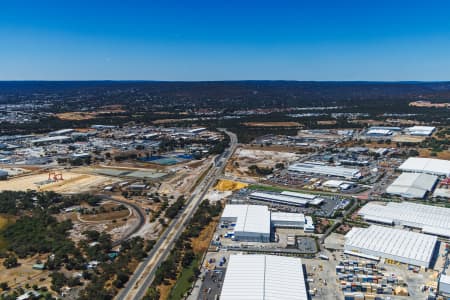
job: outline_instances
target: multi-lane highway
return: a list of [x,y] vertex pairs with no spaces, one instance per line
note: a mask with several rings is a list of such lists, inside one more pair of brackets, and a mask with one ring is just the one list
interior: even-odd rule
[[237,139],[236,135],[230,132],[223,130],[230,138],[230,146],[215,162],[201,182],[197,185],[193,192],[188,199],[185,206],[175,219],[174,218],[160,237],[152,250],[147,257],[137,268],[125,287],[117,294],[116,299],[123,300],[127,300],[142,299],[147,289],[150,285],[154,278],[155,273],[158,267],[168,256],[175,243],[189,222],[205,195],[221,174],[228,160],[233,153],[237,143]]

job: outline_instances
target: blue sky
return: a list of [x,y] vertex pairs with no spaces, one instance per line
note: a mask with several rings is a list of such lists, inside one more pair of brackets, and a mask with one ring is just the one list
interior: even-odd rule
[[33,1],[0,1],[0,80],[89,80],[93,79],[124,80],[217,80],[267,79],[280,80],[369,80],[386,81],[409,80],[450,80],[450,1],[383,1],[346,0],[342,1],[263,1],[244,0],[200,1],[137,1],[83,1]]

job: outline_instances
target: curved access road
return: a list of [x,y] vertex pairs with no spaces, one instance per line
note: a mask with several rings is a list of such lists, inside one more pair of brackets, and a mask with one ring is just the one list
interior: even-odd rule
[[182,209],[176,218],[174,218],[158,240],[154,247],[149,254],[137,268],[123,289],[117,294],[116,299],[123,300],[127,300],[142,299],[153,280],[156,271],[159,266],[168,256],[174,245],[193,216],[199,205],[208,191],[215,183],[225,167],[226,163],[233,153],[237,144],[237,138],[235,134],[222,129],[230,138],[230,146],[219,158],[220,163],[215,163],[213,166],[198,184],[186,202],[186,204]]

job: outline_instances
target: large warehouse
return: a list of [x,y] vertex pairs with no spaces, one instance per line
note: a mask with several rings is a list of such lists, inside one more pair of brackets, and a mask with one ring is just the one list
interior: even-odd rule
[[422,230],[422,232],[436,235],[450,237],[450,208],[432,206],[407,202],[398,203],[390,202],[385,205],[373,203],[369,203],[366,205],[358,212],[365,220],[380,223],[405,226]]
[[317,174],[329,176],[342,177],[348,179],[358,179],[362,177],[359,169],[349,168],[337,166],[332,166],[320,163],[307,162],[305,163],[296,163],[288,167],[288,171],[293,172],[303,173],[310,174]]
[[405,129],[405,133],[410,134],[408,135],[425,136],[429,136],[434,132],[436,128],[432,126],[414,126],[406,128]]
[[425,158],[411,157],[406,160],[399,168],[400,170],[405,172],[424,173],[433,175],[450,177],[450,161],[446,160]]
[[293,228],[304,229],[305,232],[314,232],[313,218],[307,217],[300,213],[272,212],[269,211],[267,206],[259,205],[233,204],[229,205],[226,205],[221,218],[221,222],[234,223],[234,239],[236,240],[254,242],[269,242],[270,240],[272,228]]
[[307,300],[308,298],[301,258],[265,255],[230,255],[220,298],[222,300],[240,300],[244,299],[267,300],[277,300],[281,299],[288,300]]
[[325,200],[316,195],[312,195],[308,194],[293,192],[284,191],[280,194],[276,194],[260,192],[254,192],[249,195],[249,198],[255,200],[274,203],[287,205],[300,206],[306,206],[309,204],[314,205],[318,205]]
[[234,232],[234,238],[237,240],[259,242],[269,242],[271,230],[270,221],[270,212],[266,206],[250,205],[226,205],[221,218],[222,221],[235,223]]
[[402,263],[429,268],[436,252],[437,237],[399,229],[395,229],[381,226],[372,225],[368,228],[361,228],[353,227],[345,236],[345,252],[354,255],[370,256],[389,259]]
[[407,198],[425,198],[425,196],[433,190],[438,180],[438,177],[434,175],[418,173],[402,173],[386,190],[387,193]]

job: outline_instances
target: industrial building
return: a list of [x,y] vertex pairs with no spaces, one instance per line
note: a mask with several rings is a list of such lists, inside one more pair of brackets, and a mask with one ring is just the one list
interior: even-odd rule
[[318,206],[316,205],[320,205],[324,200],[324,199],[316,195],[296,192],[286,191],[284,191],[280,193],[282,195],[297,198],[304,199],[308,201],[308,204]]
[[436,188],[432,196],[434,198],[450,198],[450,189],[448,188]]
[[308,297],[302,263],[300,258],[267,255],[230,255],[227,270],[225,276],[220,298],[222,300],[238,300],[247,299],[276,300],[280,299],[287,300],[307,300]]
[[221,222],[230,224],[234,224],[234,240],[254,242],[270,242],[272,228],[277,228],[281,227],[286,228],[303,228],[307,232],[314,232],[314,225],[311,217],[306,217],[300,213],[270,212],[267,206],[258,205],[231,204],[233,205],[226,205],[221,218]]
[[271,212],[271,226],[274,228],[302,228],[305,232],[309,233],[313,233],[315,229],[312,218],[309,216],[304,216],[303,214],[299,213]]
[[273,212],[271,214],[271,225],[274,227],[295,228],[303,228],[304,224],[305,224],[305,217],[303,214],[299,213],[274,212]]
[[408,198],[418,198],[423,199],[427,194],[432,192],[438,180],[438,176],[428,174],[418,173],[403,173],[386,189],[386,193],[403,197]]
[[2,170],[0,170],[0,180],[6,180],[8,178],[8,174],[10,174],[6,171]]
[[372,126],[368,129],[371,130],[382,130],[397,131],[397,132],[403,130],[399,127],[391,126]]
[[188,130],[189,133],[196,134],[200,133],[207,130],[206,128],[202,127],[198,128],[195,128]]
[[376,137],[379,136],[390,136],[394,133],[390,130],[388,129],[369,129],[366,133],[367,136],[372,136]]
[[61,135],[59,136],[53,136],[45,137],[37,139],[31,141],[31,144],[36,146],[41,145],[45,145],[57,143],[62,143],[71,141],[71,136]]
[[53,131],[48,133],[48,136],[52,137],[53,136],[60,136],[67,135],[74,132],[76,130],[72,129],[60,129],[62,130]]
[[269,242],[270,240],[271,229],[270,222],[270,212],[266,206],[250,205],[226,205],[221,218],[222,222],[234,223],[234,239],[236,240],[258,242]]
[[249,195],[249,198],[255,200],[274,203],[287,205],[300,206],[307,206],[308,204],[313,205],[320,205],[324,200],[324,199],[315,195],[294,192],[284,191],[279,194],[275,194],[260,192],[254,192]]
[[338,166],[332,166],[321,163],[311,162],[304,163],[296,163],[288,167],[288,171],[293,172],[309,174],[316,174],[328,176],[342,177],[348,179],[358,179],[362,177],[359,169],[342,167]]
[[353,227],[345,236],[345,253],[352,255],[359,256],[390,259],[402,263],[429,268],[435,256],[437,243],[437,237],[414,232],[374,225],[372,225],[368,228],[361,228]]
[[385,205],[373,203],[366,204],[358,213],[364,219],[368,221],[392,225],[399,225],[422,230],[423,233],[426,233],[441,236],[450,237],[450,208],[419,204],[408,202],[397,203],[395,202],[390,202]]
[[405,172],[424,173],[433,175],[450,177],[450,161],[446,160],[438,159],[411,157],[406,160],[401,166],[400,164],[399,170]]
[[432,126],[413,126],[405,129],[405,133],[410,134],[408,135],[423,136],[429,136],[434,132],[436,128]]
[[450,296],[450,277],[449,275],[441,274],[440,276],[438,289],[440,294],[447,296]]
[[346,190],[350,188],[355,186],[356,185],[352,182],[337,180],[327,180],[321,185],[324,187],[330,188],[333,189]]

